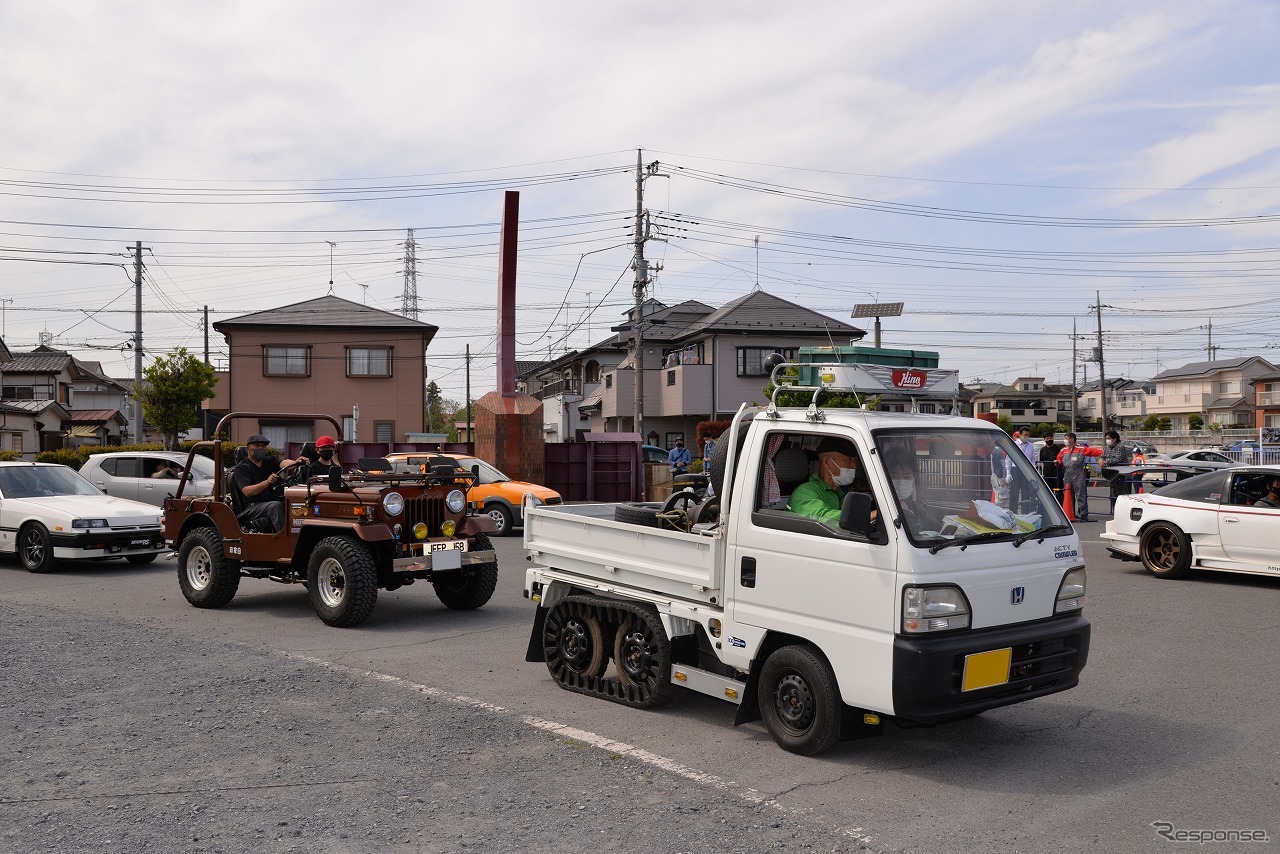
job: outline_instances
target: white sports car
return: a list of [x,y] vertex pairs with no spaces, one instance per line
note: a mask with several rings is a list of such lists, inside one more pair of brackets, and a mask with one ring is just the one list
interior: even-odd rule
[[167,549],[157,508],[137,501],[109,497],[72,469],[64,465],[19,462],[0,462],[0,551],[16,554],[26,569],[40,574],[54,569],[58,559],[101,559],[122,557],[135,564],[148,563]]
[[1148,571],[1161,578],[1181,578],[1198,569],[1280,576],[1280,509],[1260,504],[1272,478],[1280,478],[1280,466],[1242,466],[1195,475],[1147,494],[1119,496],[1113,517],[1102,536],[1113,557],[1128,560],[1140,560]]

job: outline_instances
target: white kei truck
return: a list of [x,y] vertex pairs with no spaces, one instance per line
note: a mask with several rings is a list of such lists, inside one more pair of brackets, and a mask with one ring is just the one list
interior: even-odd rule
[[[720,510],[680,492],[663,505],[576,504],[525,506],[526,597],[538,604],[526,660],[545,661],[553,680],[564,689],[641,709],[668,702],[678,685],[737,704],[736,724],[760,718],[781,748],[804,755],[820,754],[841,740],[879,734],[886,718],[904,726],[932,725],[1073,688],[1087,660],[1091,626],[1083,616],[1086,574],[1080,539],[1027,456],[995,424],[969,417],[819,407],[823,392],[901,390],[920,396],[956,380],[952,371],[890,371],[850,365],[822,365],[820,385],[780,387],[779,391],[814,393],[809,407],[766,406],[740,409],[716,448],[711,475]],[[819,448],[845,453],[837,490],[816,474]],[[795,506],[812,510],[814,494],[831,494],[825,520],[788,509],[796,489],[809,497]],[[1008,508],[993,503],[993,469],[999,472]]]

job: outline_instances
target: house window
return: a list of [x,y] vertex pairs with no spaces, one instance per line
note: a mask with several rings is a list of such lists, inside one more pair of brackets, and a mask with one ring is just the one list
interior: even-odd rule
[[394,441],[394,422],[390,421],[377,421],[374,425],[374,441],[378,443],[390,443]]
[[933,403],[920,403],[918,412],[925,414],[936,414],[936,405]]
[[674,386],[676,383],[675,371],[671,370],[666,372],[666,386]]
[[773,353],[780,353],[786,361],[794,361],[796,352],[795,348],[766,347],[762,348],[740,347],[737,351],[737,376],[768,376],[768,372],[763,368],[763,360]]
[[981,413],[989,413],[991,410],[991,406],[990,402],[984,401],[978,404],[978,411]]
[[1226,381],[1219,383],[1219,394],[1224,395],[1233,394],[1237,392],[1237,386],[1236,382]]
[[346,351],[347,355],[347,365],[346,372],[348,377],[391,377],[392,348],[361,348],[347,347]]
[[23,434],[19,433],[15,433],[11,435],[10,451],[11,450],[15,452],[21,454],[23,450]]
[[605,388],[612,388],[613,384],[613,375],[608,373],[605,377]]
[[584,383],[589,384],[599,383],[600,379],[600,366],[598,362],[592,360],[587,362],[583,369]]
[[295,347],[275,346],[264,346],[263,351],[264,364],[263,369],[264,376],[292,376],[305,377],[310,376],[310,346]]
[[674,448],[677,439],[684,440],[684,434],[681,432],[667,432],[665,435],[665,440],[666,444],[665,447],[669,448]]
[[259,430],[262,435],[266,436],[271,447],[283,451],[287,457],[289,443],[303,444],[315,438],[314,423],[309,421],[297,422],[278,421],[274,422],[259,422]]
[[343,443],[351,443],[356,441],[356,420],[351,416],[343,416]]

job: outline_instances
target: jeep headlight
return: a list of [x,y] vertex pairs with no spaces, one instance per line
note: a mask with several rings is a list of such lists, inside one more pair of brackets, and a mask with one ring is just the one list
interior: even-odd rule
[[1086,572],[1084,566],[1071,570],[1066,573],[1059,587],[1055,603],[1055,613],[1060,613],[1083,610],[1086,585]]
[[970,625],[970,609],[966,597],[958,587],[950,586],[932,587],[905,587],[903,593],[903,631],[907,633],[921,633],[952,630],[966,628]]
[[445,499],[446,506],[451,512],[456,513],[462,512],[466,505],[466,501],[465,494],[460,490],[450,490]]
[[72,522],[72,529],[83,529],[104,528],[108,527],[108,523],[106,519],[74,519]]
[[404,506],[404,500],[401,494],[397,492],[390,492],[383,497],[382,504],[385,513],[389,516],[398,516],[403,512]]

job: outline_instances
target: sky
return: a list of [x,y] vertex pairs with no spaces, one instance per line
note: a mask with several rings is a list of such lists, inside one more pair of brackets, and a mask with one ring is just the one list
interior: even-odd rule
[[[966,381],[1040,376],[1052,383],[1078,381],[1095,378],[1099,315],[1106,376],[1143,379],[1190,362],[1258,354],[1279,365],[1280,181],[1280,4],[1273,0],[1006,2],[591,3],[583,2],[117,2],[0,0],[0,305],[4,340],[15,353],[48,341],[121,377],[133,376],[133,245],[142,243],[145,360],[182,347],[203,352],[205,306],[211,321],[332,294],[393,312],[402,310],[407,229],[414,229],[419,318],[440,328],[427,353],[428,373],[449,399],[463,400],[469,344],[473,398],[493,389],[499,230],[504,190],[520,191],[517,357],[544,360],[604,339],[632,302],[637,157],[655,173],[642,182],[651,229],[644,253],[658,269],[647,294],[669,305],[693,298],[716,307],[758,288],[848,322],[854,304],[904,302],[904,315],[881,320],[884,347],[933,350]],[[210,330],[211,361],[225,364],[225,341]]]

